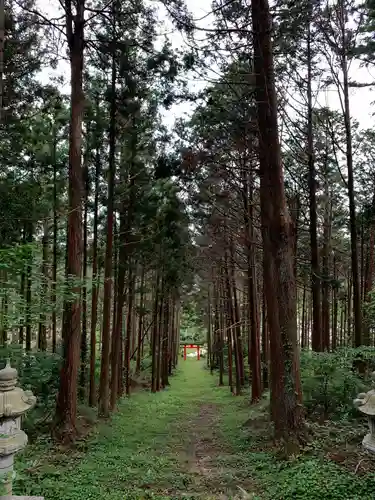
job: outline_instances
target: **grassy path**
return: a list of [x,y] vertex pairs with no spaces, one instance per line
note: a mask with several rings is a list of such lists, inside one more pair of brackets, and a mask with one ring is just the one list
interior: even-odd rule
[[[227,387],[217,387],[217,377],[212,375],[195,359],[181,363],[179,373],[171,378],[171,386],[160,393],[139,392],[123,402],[111,421],[99,425],[94,436],[78,444],[76,451],[54,450],[53,458],[46,459],[49,444],[41,442],[27,448],[27,453],[21,456],[17,464],[17,477],[14,494],[44,495],[45,500],[135,500],[148,499],[171,500],[180,498],[214,500],[244,499],[265,500],[375,500],[375,475],[371,472],[361,476],[354,469],[347,470],[330,459],[326,449],[326,441],[320,442],[318,437],[310,443],[304,453],[288,460],[279,457],[272,441],[265,401],[254,407],[249,406],[248,389],[239,397],[232,396]],[[329,452],[336,443],[346,447],[349,429],[344,429],[331,439]],[[360,449],[360,437],[354,436],[353,447]]]
[[124,400],[119,410],[108,423],[100,425],[95,436],[86,443],[82,443],[81,456],[60,454],[47,466],[44,461],[31,463],[25,460],[19,465],[27,469],[27,475],[20,473],[16,486],[16,493],[43,494],[46,500],[83,500],[96,499],[127,500],[147,498],[163,499],[184,498],[224,499],[233,498],[239,491],[237,484],[247,488],[248,482],[246,478],[237,479],[235,469],[229,471],[220,464],[220,456],[225,447],[219,432],[221,407],[234,399],[226,388],[215,388],[216,378],[203,368],[203,364],[192,359],[181,363],[179,374],[171,378],[171,386],[157,395],[146,392],[137,393],[128,400]]

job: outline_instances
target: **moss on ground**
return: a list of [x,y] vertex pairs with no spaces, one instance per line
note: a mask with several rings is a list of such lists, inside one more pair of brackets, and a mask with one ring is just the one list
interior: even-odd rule
[[371,500],[375,499],[375,478],[370,472],[360,476],[328,459],[321,453],[324,443],[317,442],[302,455],[288,460],[279,458],[269,437],[271,432],[267,419],[267,401],[262,401],[258,406],[250,407],[248,395],[233,397],[227,387],[216,387],[217,380],[196,360],[182,361],[180,371],[171,380],[171,386],[160,393],[139,392],[121,402],[119,410],[109,421],[100,423],[89,438],[79,442],[74,450],[54,449],[48,440],[32,444],[18,460],[14,494],[44,495],[46,500],[123,500],[191,498],[216,499],[233,498],[248,498],[268,500],[313,500],[318,499]]

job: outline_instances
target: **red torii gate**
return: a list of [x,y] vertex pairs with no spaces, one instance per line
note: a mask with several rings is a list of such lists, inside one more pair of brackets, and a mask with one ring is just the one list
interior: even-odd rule
[[193,349],[197,349],[197,360],[200,360],[200,346],[195,344],[185,344],[184,347],[184,360],[186,360],[186,352],[187,348]]

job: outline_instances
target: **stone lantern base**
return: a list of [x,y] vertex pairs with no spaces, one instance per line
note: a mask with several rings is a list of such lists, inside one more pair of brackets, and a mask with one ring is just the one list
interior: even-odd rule
[[375,453],[375,436],[370,433],[368,433],[364,438],[362,442],[363,447],[367,450],[373,453]]

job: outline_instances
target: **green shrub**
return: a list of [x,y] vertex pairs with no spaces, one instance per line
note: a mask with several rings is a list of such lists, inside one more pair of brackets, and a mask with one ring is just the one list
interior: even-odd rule
[[59,379],[61,364],[61,359],[60,355],[47,352],[35,352],[25,353],[20,345],[11,345],[0,348],[0,368],[4,367],[6,358],[10,358],[12,366],[18,370],[18,385],[26,390],[31,390],[37,399],[36,406],[30,411],[26,413],[23,423],[23,427],[30,437],[46,428],[50,423],[53,417],[55,405],[59,384]]
[[141,372],[151,372],[152,366],[152,356],[150,356],[141,359],[141,363],[140,368],[141,368]]
[[355,415],[355,410],[353,406],[353,399],[358,393],[369,389],[369,383],[363,375],[353,368],[353,361],[357,359],[360,351],[353,349],[341,349],[333,353],[318,353],[304,350],[301,354],[301,375],[304,398],[304,404],[309,414],[322,415],[325,417],[335,417],[339,418],[346,414],[350,414]]

